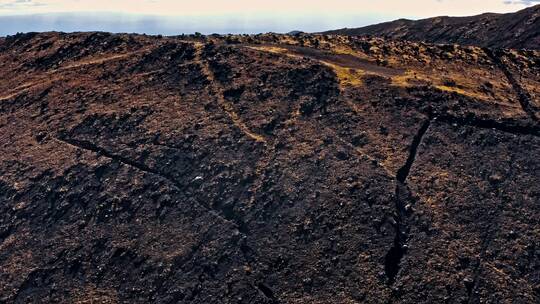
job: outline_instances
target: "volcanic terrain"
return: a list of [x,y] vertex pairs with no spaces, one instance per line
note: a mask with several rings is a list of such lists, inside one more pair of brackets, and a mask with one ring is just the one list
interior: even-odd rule
[[347,28],[329,31],[324,34],[357,35],[369,35],[387,38],[438,43],[455,43],[463,45],[471,45],[487,47],[531,49],[540,49],[540,5],[536,5],[514,13],[501,14],[489,13],[475,16],[463,17],[450,17],[444,16],[419,20],[400,19],[395,21],[372,25],[360,28]]
[[540,52],[394,41],[384,39],[321,35],[187,36],[170,37],[97,33],[28,33],[0,39],[0,303],[540,303]]

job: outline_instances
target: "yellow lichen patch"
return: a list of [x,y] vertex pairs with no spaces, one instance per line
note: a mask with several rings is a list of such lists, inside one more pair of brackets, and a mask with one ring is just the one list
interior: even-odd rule
[[429,80],[416,72],[411,70],[407,70],[406,72],[401,75],[395,76],[391,78],[392,82],[392,85],[397,86],[405,87],[412,86],[414,81],[429,81]]
[[349,55],[362,59],[367,60],[372,59],[372,58],[361,52],[357,50],[355,50],[349,47],[341,45],[337,45],[332,47],[332,52],[336,54]]
[[444,80],[438,79],[433,80],[436,88],[443,91],[456,93],[462,95],[476,99],[486,100],[489,97],[485,94],[480,92],[476,89],[481,85],[479,84],[474,87],[475,83],[458,82],[460,79],[453,78],[455,79],[451,79],[457,84],[450,86],[446,85]]
[[[408,70],[402,75],[392,77],[392,85],[396,86],[405,87],[415,86],[421,83],[432,85],[436,88],[442,91],[455,93],[477,99],[485,100],[489,97],[484,93],[480,93],[478,90],[481,84],[469,81],[458,75],[449,74],[444,77],[441,77],[435,74],[429,75],[421,71],[416,71]],[[447,84],[452,82],[452,85]]]
[[450,92],[454,92],[463,95],[473,95],[468,92],[460,88],[456,87],[452,87],[444,85],[436,85],[435,87],[440,90]]
[[321,61],[321,63],[333,69],[339,81],[342,86],[358,86],[362,85],[362,77],[364,74],[364,72],[360,70],[346,67],[339,66],[325,61]]
[[280,35],[279,38],[279,42],[282,44],[294,45],[298,45],[298,40],[291,36],[285,35]]
[[271,46],[249,46],[246,48],[248,48],[260,51],[272,53],[277,54],[281,54],[292,58],[296,58],[297,59],[302,58],[302,56],[291,53],[288,49],[279,47]]
[[[334,71],[342,86],[358,86],[362,84],[362,77],[364,74],[364,72],[360,70],[347,67],[340,66],[326,61],[314,59],[323,64],[329,67]],[[278,54],[282,54],[291,57],[297,58],[301,58],[302,56],[290,53],[288,49],[272,46],[250,46],[249,48],[261,51],[264,51]]]
[[247,48],[253,49],[255,50],[264,51],[272,53],[283,54],[287,53],[287,49],[279,47],[273,46],[248,46]]

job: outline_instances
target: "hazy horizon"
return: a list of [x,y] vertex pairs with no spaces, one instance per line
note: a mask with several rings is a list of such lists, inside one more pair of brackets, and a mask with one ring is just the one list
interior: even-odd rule
[[540,0],[526,1],[482,0],[411,0],[406,3],[393,0],[366,1],[336,0],[332,1],[300,0],[290,3],[284,0],[275,0],[269,3],[260,1],[234,0],[227,1],[201,0],[195,2],[164,0],[142,0],[138,1],[116,0],[103,1],[61,0],[0,0],[0,37],[22,32],[64,31],[62,32],[97,31],[173,35],[195,32],[227,34],[276,32],[281,33],[297,30],[308,32],[315,32],[347,27],[359,27],[402,18],[417,19],[443,15],[464,16],[488,12],[504,13],[516,11],[540,2]]
[[198,32],[205,34],[211,34],[215,33],[222,34],[253,34],[269,32],[284,33],[296,30],[308,32],[314,32],[343,27],[353,24],[362,26],[391,20],[402,17],[398,15],[387,16],[363,15],[342,16],[338,18],[329,18],[325,16],[308,16],[304,17],[290,16],[276,16],[262,14],[245,16],[239,15],[193,16],[170,16],[126,14],[110,12],[111,13],[51,13],[27,15],[0,16],[0,36],[10,35],[19,32],[33,32],[56,31],[70,32],[85,31],[100,31],[120,33],[132,33],[169,35],[186,34]]

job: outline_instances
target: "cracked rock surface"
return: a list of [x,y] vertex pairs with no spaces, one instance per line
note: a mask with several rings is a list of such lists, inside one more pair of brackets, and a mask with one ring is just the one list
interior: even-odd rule
[[167,37],[98,33],[30,33],[0,39],[0,303],[483,303],[504,302],[531,303],[540,301],[540,135],[539,114],[540,54],[535,51],[498,50],[337,36],[293,36],[268,34],[251,36]]

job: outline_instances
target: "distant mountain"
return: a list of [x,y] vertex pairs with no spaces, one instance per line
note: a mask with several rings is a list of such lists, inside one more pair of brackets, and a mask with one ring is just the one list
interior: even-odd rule
[[394,39],[399,39],[415,41],[423,41],[437,43],[454,43],[468,45],[511,48],[540,49],[540,4],[514,13],[504,14],[485,13],[481,15],[466,17],[438,17],[419,20],[415,21],[404,19],[358,28],[350,29],[346,28],[324,32],[324,34],[357,35],[371,35]]
[[297,30],[294,30],[287,33],[289,35],[293,35],[293,36],[302,34],[305,32]]

